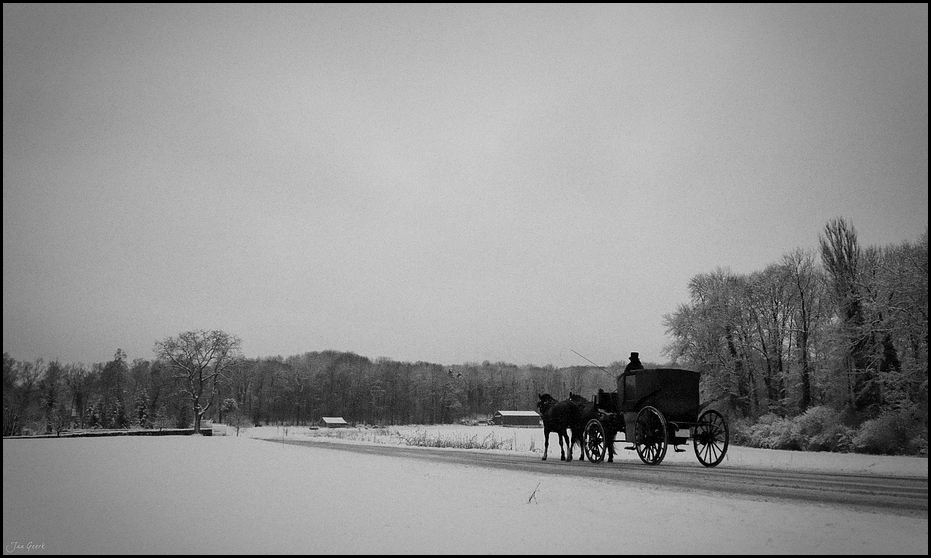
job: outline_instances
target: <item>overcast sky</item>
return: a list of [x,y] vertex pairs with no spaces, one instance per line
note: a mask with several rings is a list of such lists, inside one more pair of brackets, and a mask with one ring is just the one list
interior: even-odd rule
[[827,220],[843,216],[854,225],[864,246],[915,241],[928,227],[928,5],[104,5],[3,5],[3,351],[20,360],[104,363],[121,347],[132,358],[152,359],[154,342],[193,329],[220,329],[241,337],[246,357],[283,356],[330,349],[401,360],[455,364],[486,361],[559,366],[585,364],[572,350],[603,366],[638,351],[645,362],[665,362],[663,317],[688,301],[687,284],[693,276],[723,268],[741,273],[761,270],[796,248],[815,249]]

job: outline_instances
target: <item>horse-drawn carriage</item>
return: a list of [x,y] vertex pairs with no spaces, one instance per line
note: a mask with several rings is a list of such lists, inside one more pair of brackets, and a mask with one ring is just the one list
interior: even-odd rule
[[607,452],[610,461],[614,454],[613,441],[630,443],[626,449],[635,449],[643,462],[650,465],[658,465],[664,460],[669,444],[677,451],[686,451],[676,446],[686,444],[691,438],[697,459],[707,467],[714,467],[724,459],[729,443],[729,430],[725,418],[718,412],[699,402],[699,373],[687,370],[663,368],[631,370],[618,377],[617,391],[608,393],[601,390],[588,402],[576,400],[577,404],[584,405],[579,421],[584,421],[580,440],[586,457],[593,463],[602,463]]
[[[558,432],[561,451],[564,438],[569,451],[567,460],[572,461],[572,448],[577,442],[582,449],[581,461],[586,457],[593,463],[601,463],[607,454],[609,462],[613,460],[615,442],[628,442],[626,449],[635,449],[643,462],[650,465],[658,465],[663,461],[670,443],[678,452],[687,451],[678,447],[691,439],[697,459],[708,468],[718,465],[726,455],[729,442],[729,430],[725,418],[718,412],[699,402],[699,372],[668,368],[646,369],[627,370],[617,378],[617,392],[599,391],[590,401],[571,392],[569,400],[558,402],[548,394],[541,395],[538,407],[543,418],[545,443],[543,460],[547,456],[550,432]],[[566,429],[572,430],[571,442],[566,435]]]

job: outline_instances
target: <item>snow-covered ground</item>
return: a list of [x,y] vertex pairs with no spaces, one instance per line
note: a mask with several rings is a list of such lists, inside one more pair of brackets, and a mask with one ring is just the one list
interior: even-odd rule
[[[270,444],[257,438],[333,436],[333,431],[267,427],[246,430],[242,436],[3,440],[3,540],[5,554],[71,553],[268,554],[409,554],[628,553],[928,554],[928,519],[851,511],[827,506],[767,501],[622,483],[449,465],[396,457],[364,456],[325,447]],[[731,447],[722,466],[751,466],[928,476],[927,459],[917,458],[787,452]],[[543,430],[490,427],[405,427],[388,430],[341,431],[330,443],[396,443],[406,435],[437,436],[461,443],[487,440],[503,451],[542,455]],[[666,464],[696,460],[693,452],[668,455]],[[553,467],[561,466],[555,435],[549,448]],[[617,458],[637,460],[635,452],[620,451]]]

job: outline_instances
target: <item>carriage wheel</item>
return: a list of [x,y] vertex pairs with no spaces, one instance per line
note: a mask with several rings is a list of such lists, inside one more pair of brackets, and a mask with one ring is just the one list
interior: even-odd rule
[[694,450],[699,461],[706,467],[713,467],[717,465],[723,460],[729,445],[729,431],[727,423],[721,414],[713,410],[709,410],[702,414],[698,421],[693,439]]
[[635,427],[635,443],[637,452],[642,461],[649,465],[658,465],[664,459],[668,444],[666,421],[661,413],[653,407],[645,406],[638,414]]
[[586,456],[591,463],[599,463],[603,461],[607,447],[605,430],[601,422],[596,419],[591,419],[587,424],[584,430],[583,441],[583,446]]

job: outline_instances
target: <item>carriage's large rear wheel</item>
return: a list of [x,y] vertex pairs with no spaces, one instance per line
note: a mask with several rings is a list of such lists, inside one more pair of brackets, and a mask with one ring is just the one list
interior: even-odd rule
[[591,463],[599,463],[603,461],[606,451],[607,445],[605,428],[598,419],[591,419],[585,426],[583,437],[583,446],[585,454]]
[[693,444],[697,458],[705,467],[714,467],[722,461],[727,451],[729,443],[729,431],[727,423],[721,414],[713,410],[708,410],[699,417],[693,438]]
[[637,452],[642,461],[649,465],[657,465],[662,462],[665,456],[668,444],[666,421],[662,414],[655,408],[651,406],[646,406],[638,412],[635,428],[635,444]]

